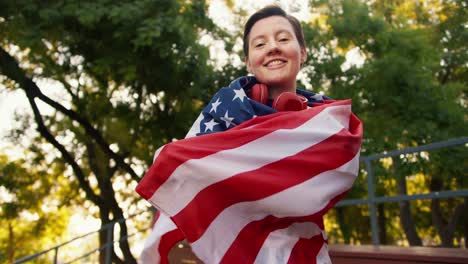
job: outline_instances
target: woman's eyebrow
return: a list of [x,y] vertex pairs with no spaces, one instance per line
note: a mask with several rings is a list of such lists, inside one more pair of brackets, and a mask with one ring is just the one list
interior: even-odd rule
[[255,40],[260,39],[264,39],[265,37],[265,35],[260,35],[256,36],[249,41],[251,43],[253,43]]
[[275,31],[275,36],[279,35],[280,34],[285,33],[289,35],[293,35],[292,34],[289,30],[283,29],[281,30],[280,30],[276,32]]
[[[292,34],[289,30],[285,29],[281,29],[277,31],[273,34],[276,36],[280,34],[285,33],[289,35],[293,35]],[[265,38],[265,34],[261,34],[263,35],[258,35],[254,37],[250,40],[250,44],[251,43],[256,40],[259,39]]]

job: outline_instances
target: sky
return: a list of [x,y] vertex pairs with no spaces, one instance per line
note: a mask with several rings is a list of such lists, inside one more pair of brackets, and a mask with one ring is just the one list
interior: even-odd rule
[[0,84],[0,101],[0,149],[4,150],[8,143],[4,137],[7,133],[9,129],[13,127],[14,121],[14,116],[15,112],[22,112],[27,111],[27,103],[25,94],[21,91],[11,91],[5,92],[6,89],[7,88]]
[[[20,89],[10,90],[0,83],[0,149],[2,154],[6,154],[11,159],[15,159],[20,158],[22,152],[19,147],[11,143],[6,137],[11,129],[18,126],[14,120],[16,114],[30,113],[32,116],[32,111],[24,91]],[[57,98],[60,88],[52,82],[41,80],[35,80],[37,85],[40,87],[42,91],[53,99]],[[52,109],[37,99],[38,106],[44,114],[52,113]]]

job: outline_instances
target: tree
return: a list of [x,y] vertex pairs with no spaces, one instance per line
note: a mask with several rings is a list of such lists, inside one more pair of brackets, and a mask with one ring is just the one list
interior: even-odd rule
[[[462,43],[461,22],[466,20],[464,4],[460,1],[447,1],[436,7],[436,1],[427,7],[415,1],[380,2],[364,3],[359,1],[345,0],[328,5],[327,26],[315,26],[308,30],[313,38],[324,47],[317,55],[312,54],[312,60],[319,58],[318,62],[312,62],[314,71],[310,75],[310,80],[316,80],[316,89],[323,89],[336,98],[353,98],[353,107],[365,124],[365,137],[363,149],[363,155],[430,143],[464,135],[466,81],[458,73],[466,73],[466,48]],[[410,245],[422,245],[421,240],[417,232],[409,202],[401,202],[400,207],[400,221]],[[398,194],[407,194],[406,178],[410,175],[405,166],[417,166],[411,159],[394,158],[392,163],[393,167],[393,176],[396,180]],[[365,59],[365,63],[360,67],[352,67],[346,70],[342,70],[344,60],[343,55],[351,49],[358,50]],[[448,57],[453,58],[453,63],[444,62]],[[315,46],[311,46],[311,51],[320,51]],[[447,20],[449,13],[453,22]]]
[[[203,93],[212,93],[215,76],[210,66],[206,64],[208,53],[207,48],[197,43],[200,31],[215,27],[205,14],[205,5],[203,1],[188,2],[184,1],[104,1],[51,1],[47,2],[27,1],[3,1],[0,5],[0,29],[1,35],[0,72],[4,77],[3,82],[8,89],[22,89],[27,97],[39,135],[35,143],[37,153],[45,153],[45,143],[52,145],[58,153],[58,162],[70,167],[75,179],[86,198],[99,208],[99,216],[103,225],[128,215],[118,203],[125,200],[132,205],[138,198],[133,191],[134,183],[142,176],[141,172],[151,164],[152,154],[157,147],[174,139],[182,137],[194,118],[194,114],[202,105]],[[125,239],[119,242],[122,258],[113,251],[112,258],[115,263],[136,263]],[[57,82],[61,90],[60,97],[48,95],[46,87],[41,87],[38,82],[45,79]],[[45,114],[38,102],[47,104],[53,111],[52,115]],[[128,234],[126,223],[120,222],[120,238]],[[116,193],[115,188],[117,182],[126,186]],[[106,234],[102,233],[100,237],[101,246],[106,242]],[[104,261],[105,257],[102,252],[99,260]]]

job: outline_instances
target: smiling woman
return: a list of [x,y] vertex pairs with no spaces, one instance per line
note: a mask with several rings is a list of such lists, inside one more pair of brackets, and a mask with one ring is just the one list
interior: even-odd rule
[[330,263],[322,215],[337,203],[351,186],[357,174],[362,131],[361,123],[350,111],[350,101],[334,101],[327,97],[297,88],[296,78],[307,56],[304,39],[300,23],[278,6],[267,6],[253,14],[246,23],[243,36],[245,61],[248,70],[253,76],[241,76],[218,91],[196,120],[186,137],[201,136],[175,142],[162,147],[156,153],[153,164],[135,190],[159,210],[154,230],[147,241],[144,252],[141,256],[143,263],[167,263],[167,253],[179,240],[186,239],[197,256],[205,263],[309,263],[314,260],[318,263]]

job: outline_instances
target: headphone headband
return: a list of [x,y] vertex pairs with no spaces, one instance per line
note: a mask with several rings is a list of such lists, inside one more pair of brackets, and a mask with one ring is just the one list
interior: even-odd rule
[[[272,107],[278,111],[298,111],[303,110],[307,108],[308,100],[303,96],[295,93],[289,92],[283,92],[273,100]],[[266,105],[268,101],[268,87],[264,84],[255,84],[251,89],[250,94],[250,98],[259,102]]]

